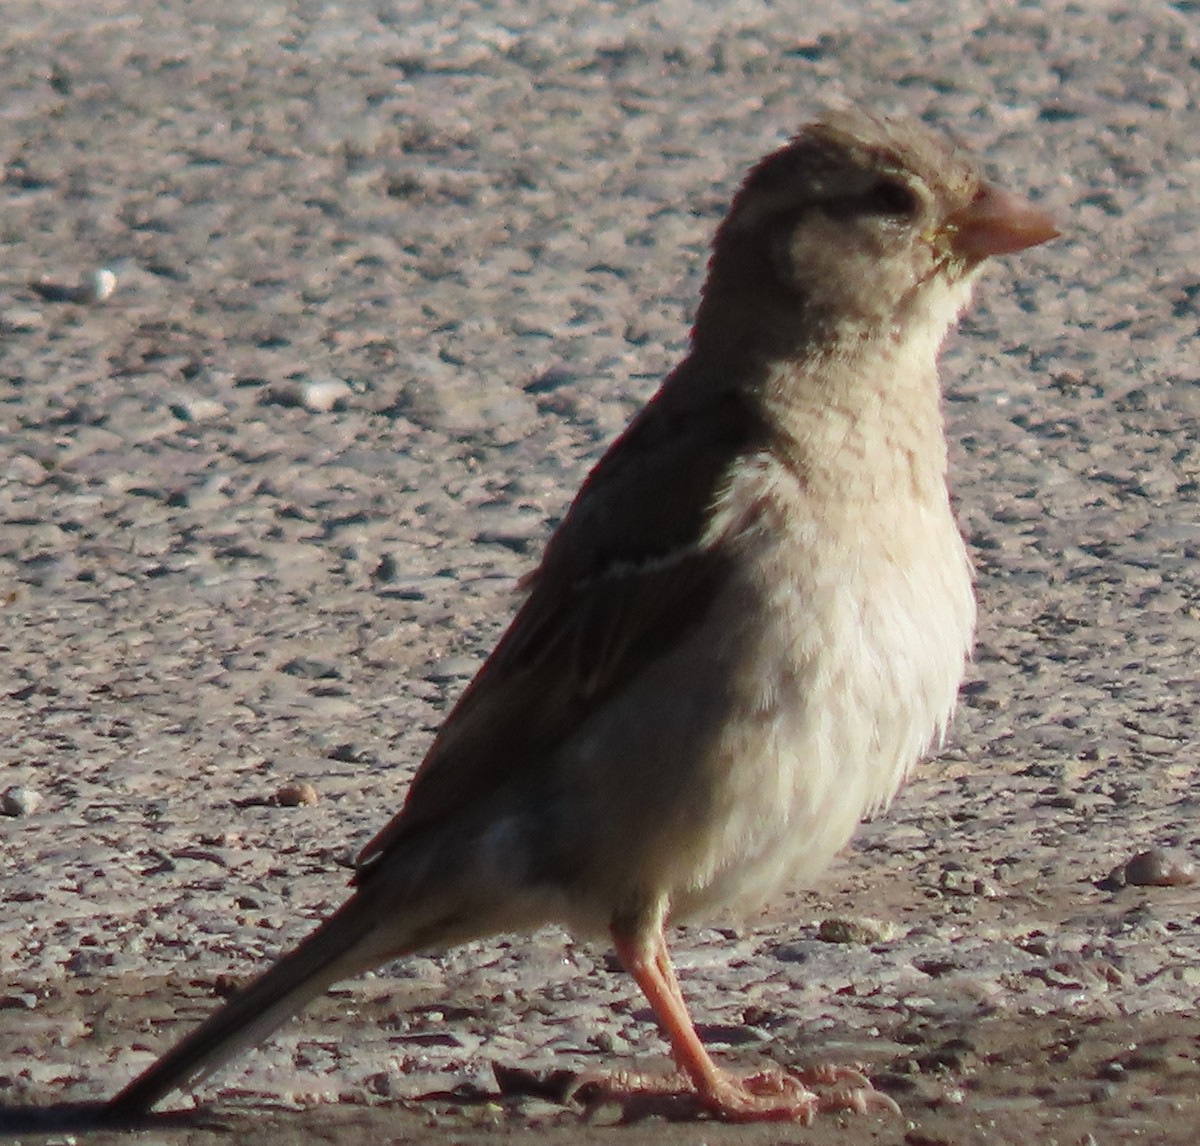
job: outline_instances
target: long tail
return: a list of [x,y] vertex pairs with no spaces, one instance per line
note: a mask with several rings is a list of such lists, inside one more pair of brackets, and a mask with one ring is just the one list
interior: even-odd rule
[[356,894],[296,947],[236,995],[117,1094],[105,1107],[105,1117],[114,1121],[132,1120],[149,1111],[159,1100],[174,1090],[192,1087],[242,1050],[262,1041],[311,1000],[339,981],[378,963],[377,955],[364,957],[365,940],[376,927],[379,916]]

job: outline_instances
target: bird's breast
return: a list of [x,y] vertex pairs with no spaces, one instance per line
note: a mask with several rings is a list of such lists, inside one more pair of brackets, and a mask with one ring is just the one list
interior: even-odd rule
[[[750,483],[740,496],[754,503],[754,525],[741,535],[744,577],[716,607],[724,613],[715,628],[728,630],[736,718],[723,720],[720,746],[707,759],[713,831],[705,878],[678,900],[682,908],[756,903],[788,881],[804,882],[818,874],[845,843],[862,817],[885,807],[920,756],[942,737],[952,714],[972,637],[975,612],[969,565],[946,495],[927,499],[914,487],[892,491],[885,506],[866,500],[816,506],[790,473]],[[724,506],[732,522],[739,506]]]
[[968,562],[945,495],[928,503],[913,493],[891,498],[887,510],[865,503],[816,505],[792,469],[765,459],[759,469],[744,467],[712,519],[738,553],[732,573],[687,636],[641,669],[636,680],[597,710],[558,756],[564,806],[562,849],[582,856],[574,884],[594,926],[616,904],[662,897],[677,919],[725,908],[752,910],[782,886],[812,880],[845,844],[861,818],[887,803],[920,755],[942,734],[952,712],[971,636],[974,612]]

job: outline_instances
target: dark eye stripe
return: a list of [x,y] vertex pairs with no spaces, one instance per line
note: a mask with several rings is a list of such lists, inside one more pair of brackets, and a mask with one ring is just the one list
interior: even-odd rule
[[840,219],[869,216],[906,220],[916,215],[920,207],[920,198],[914,190],[899,178],[889,176],[881,178],[863,192],[842,198],[825,200],[821,205],[829,216]]
[[882,178],[862,197],[862,207],[866,213],[900,217],[908,217],[915,214],[919,206],[919,200],[915,192],[906,184],[896,178]]

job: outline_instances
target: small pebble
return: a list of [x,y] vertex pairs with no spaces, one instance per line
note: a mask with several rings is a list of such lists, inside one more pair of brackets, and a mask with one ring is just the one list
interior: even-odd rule
[[0,997],[0,1010],[32,1010],[36,1008],[38,1000],[37,996],[30,992],[16,991]]
[[309,806],[317,804],[319,799],[317,791],[311,783],[305,782],[285,784],[278,789],[275,795],[275,802],[282,807]]
[[222,403],[213,399],[202,397],[187,397],[171,405],[170,409],[174,415],[182,421],[189,422],[198,422],[221,418],[225,417],[228,413],[227,407]]
[[338,409],[353,393],[351,386],[339,379],[305,380],[289,379],[269,387],[263,399],[268,404],[276,404],[291,408],[302,407],[312,412],[325,413]]
[[820,921],[818,937],[822,942],[867,945],[888,941],[894,935],[894,928],[889,924],[865,918],[859,919],[831,918]]
[[107,268],[100,268],[94,272],[91,278],[91,292],[85,301],[96,303],[105,301],[115,292],[117,285],[117,276],[113,271]]
[[76,286],[48,280],[38,280],[30,283],[30,288],[47,302],[68,302],[84,304],[93,304],[105,301],[114,293],[117,285],[117,276],[110,268],[100,268],[83,278]]
[[48,470],[34,458],[28,455],[18,453],[9,458],[0,472],[4,478],[20,482],[28,486],[40,486],[46,479]]
[[959,871],[944,871],[940,877],[939,888],[947,894],[966,897],[996,898],[998,894],[996,886],[986,879],[970,873]]
[[352,394],[350,386],[340,379],[332,379],[324,381],[305,383],[300,390],[301,401],[305,408],[315,412],[330,412]]
[[1151,848],[1136,855],[1119,868],[1114,870],[1110,878],[1118,881],[1123,873],[1123,882],[1133,886],[1146,886],[1169,887],[1190,885],[1196,881],[1195,867],[1193,863],[1178,858],[1158,848]]
[[0,812],[7,816],[17,817],[35,814],[42,802],[42,798],[37,792],[24,786],[14,785],[6,789],[0,796]]
[[363,1086],[368,1093],[377,1097],[388,1099],[395,1099],[403,1096],[399,1091],[396,1078],[391,1072],[383,1071],[367,1077],[364,1081]]

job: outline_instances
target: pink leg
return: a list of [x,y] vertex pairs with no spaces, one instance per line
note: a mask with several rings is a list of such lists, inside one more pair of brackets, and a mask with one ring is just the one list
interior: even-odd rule
[[[718,1068],[703,1046],[686,1007],[661,928],[650,933],[622,931],[613,926],[612,934],[618,957],[640,986],[671,1046],[674,1062],[692,1083],[702,1103],[713,1115],[729,1121],[798,1121],[807,1125],[818,1112],[837,1110],[900,1112],[892,1099],[873,1090],[867,1080],[856,1071],[825,1067],[801,1076],[779,1070],[765,1071],[740,1078]],[[807,1089],[805,1081],[820,1083],[849,1081],[849,1088],[818,1094]]]

